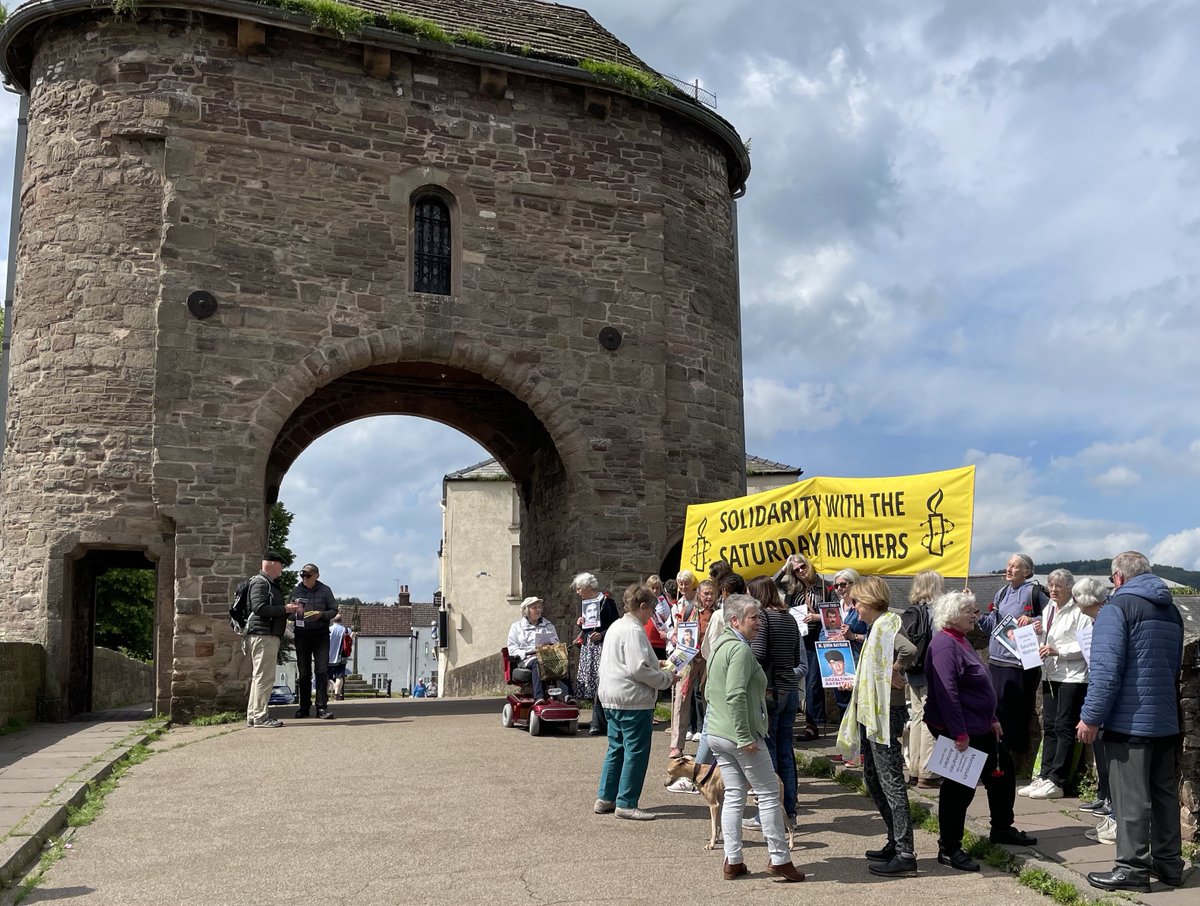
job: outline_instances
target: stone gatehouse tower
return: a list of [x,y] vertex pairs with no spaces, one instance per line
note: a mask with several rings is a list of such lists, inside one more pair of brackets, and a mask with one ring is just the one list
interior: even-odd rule
[[[0,33],[0,67],[27,98],[29,124],[20,196],[5,441],[0,471],[0,640],[37,641],[47,651],[41,710],[50,719],[88,710],[95,578],[113,566],[153,566],[157,576],[157,710],[177,716],[244,705],[246,669],[224,614],[235,582],[257,569],[269,507],[289,466],[313,439],[351,420],[378,414],[414,414],[450,424],[482,443],[521,489],[521,573],[533,587],[564,590],[549,615],[565,619],[568,576],[585,567],[617,582],[655,568],[680,529],[688,502],[741,494],[745,479],[734,198],[741,193],[750,164],[736,131],[712,111],[661,82],[637,88],[627,80],[646,66],[583,11],[526,0],[365,0],[337,22],[248,0],[141,0],[126,17],[86,0],[17,6]],[[621,62],[613,80],[578,65],[589,58]]]

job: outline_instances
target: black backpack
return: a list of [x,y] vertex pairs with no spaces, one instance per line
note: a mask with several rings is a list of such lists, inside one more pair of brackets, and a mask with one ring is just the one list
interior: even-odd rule
[[909,607],[902,614],[901,632],[917,649],[916,659],[912,667],[906,670],[907,674],[923,673],[925,668],[925,660],[927,651],[933,636],[932,621],[928,604],[917,604]]
[[236,589],[229,609],[230,625],[234,632],[239,635],[244,634],[250,613],[250,579],[246,579],[239,583]]

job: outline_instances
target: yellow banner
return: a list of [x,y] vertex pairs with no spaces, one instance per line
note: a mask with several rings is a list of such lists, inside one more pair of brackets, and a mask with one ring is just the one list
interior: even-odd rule
[[960,469],[886,478],[814,478],[745,497],[688,507],[680,565],[703,577],[710,563],[722,558],[746,578],[776,572],[791,554],[804,554],[822,574],[852,567],[864,575],[912,575],[930,568],[945,576],[966,577],[969,573],[973,515],[974,465]]

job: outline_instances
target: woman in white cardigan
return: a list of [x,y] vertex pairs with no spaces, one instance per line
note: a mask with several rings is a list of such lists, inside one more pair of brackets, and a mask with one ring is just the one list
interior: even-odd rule
[[1040,653],[1044,661],[1042,707],[1043,740],[1040,772],[1028,786],[1021,787],[1017,792],[1032,799],[1062,799],[1072,765],[1076,741],[1076,728],[1088,687],[1088,669],[1077,636],[1078,630],[1092,621],[1072,599],[1074,575],[1066,569],[1057,569],[1048,576],[1047,587],[1051,602],[1041,616],[1041,638]]
[[669,687],[679,679],[677,674],[661,666],[645,633],[644,625],[653,613],[657,602],[654,594],[641,585],[632,584],[624,592],[624,615],[610,626],[606,635],[599,667],[598,696],[607,718],[608,747],[602,768],[594,811],[598,814],[615,813],[616,817],[634,820],[651,820],[656,816],[637,808],[650,756],[653,713],[658,691]]

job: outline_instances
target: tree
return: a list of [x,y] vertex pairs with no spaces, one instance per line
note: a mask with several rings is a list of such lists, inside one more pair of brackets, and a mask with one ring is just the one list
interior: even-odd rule
[[[289,569],[296,557],[287,544],[288,536],[294,515],[287,511],[282,502],[278,501],[271,508],[269,522],[268,547],[283,556],[283,564],[285,568],[280,577],[279,584],[286,600],[299,580],[297,571]],[[294,642],[285,636],[282,640],[277,658],[277,664],[282,665],[289,661],[294,650]]]
[[153,661],[156,587],[155,571],[151,569],[111,568],[96,580],[96,612],[95,645],[122,652],[145,663]]

